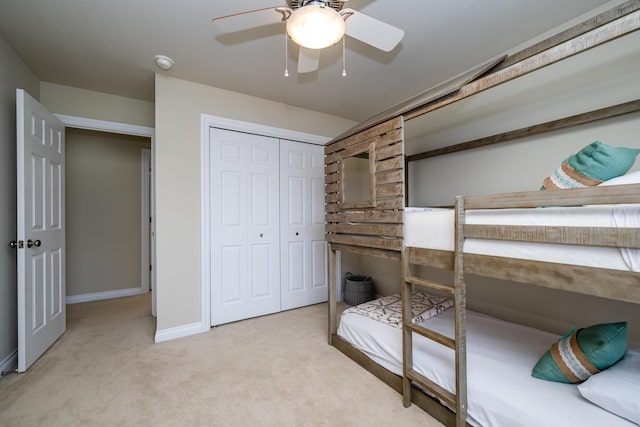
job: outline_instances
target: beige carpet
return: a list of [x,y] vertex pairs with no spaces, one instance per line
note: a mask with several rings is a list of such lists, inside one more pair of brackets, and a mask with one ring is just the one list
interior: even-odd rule
[[156,321],[151,317],[149,295],[121,299],[69,305],[67,333],[24,374],[10,374],[0,381],[0,426],[246,426],[440,426],[438,422],[417,407],[403,408],[401,396],[327,343],[326,305],[322,304],[222,326],[207,333],[159,344],[152,344]]

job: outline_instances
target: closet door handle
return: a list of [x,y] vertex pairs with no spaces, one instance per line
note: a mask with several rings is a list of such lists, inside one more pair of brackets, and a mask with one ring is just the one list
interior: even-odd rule
[[296,232],[295,235],[298,236],[299,236],[299,232]]
[[263,233],[260,233],[259,237],[261,238],[265,235]]

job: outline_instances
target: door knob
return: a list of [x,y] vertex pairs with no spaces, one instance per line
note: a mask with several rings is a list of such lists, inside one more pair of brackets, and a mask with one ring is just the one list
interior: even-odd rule
[[42,246],[41,245],[41,241],[39,240],[32,241],[30,238],[27,242],[27,247],[30,248],[33,246],[38,247]]
[[12,241],[9,243],[9,247],[14,249],[18,247],[18,245],[17,241]]

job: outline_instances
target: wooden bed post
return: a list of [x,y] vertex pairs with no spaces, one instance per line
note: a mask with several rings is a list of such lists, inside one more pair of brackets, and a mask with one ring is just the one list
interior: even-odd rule
[[328,243],[328,343],[332,346],[333,337],[337,332],[337,296],[336,273],[336,252],[333,247],[332,243]]
[[411,323],[412,313],[411,307],[412,305],[411,296],[412,284],[406,281],[406,278],[411,276],[410,271],[408,248],[403,247],[401,254],[401,296],[402,300],[403,344],[403,387],[402,391],[404,408],[411,406],[411,381],[409,375],[409,370],[413,369],[412,344],[412,331],[404,326]]
[[464,252],[463,254],[464,236],[465,210],[463,195],[456,198],[455,215],[455,247],[454,272],[455,330],[455,355],[456,387],[456,426],[464,426],[466,422],[467,408],[467,385],[466,352],[466,289],[464,277]]

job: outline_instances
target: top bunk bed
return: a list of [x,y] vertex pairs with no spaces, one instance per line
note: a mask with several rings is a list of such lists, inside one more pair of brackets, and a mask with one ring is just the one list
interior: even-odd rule
[[405,212],[405,249],[409,263],[453,270],[456,250],[465,254],[464,273],[541,286],[634,303],[640,303],[640,195],[640,184],[625,184],[581,189],[511,193],[483,196],[459,196],[456,209],[408,208]]
[[[640,277],[637,254],[640,250],[640,224],[622,221],[621,205],[631,205],[636,219],[640,200],[640,184],[612,185],[557,191],[530,191],[477,196],[458,196],[455,202],[445,194],[437,200],[438,208],[411,208],[409,203],[420,198],[410,182],[423,182],[422,169],[411,166],[437,157],[446,168],[456,161],[449,154],[609,120],[625,115],[640,118],[640,89],[635,72],[640,65],[640,1],[633,0],[520,52],[488,62],[440,86],[368,120],[330,142],[325,149],[326,237],[329,247],[329,342],[404,394],[405,405],[415,402],[445,423],[481,425],[492,421],[474,415],[467,420],[466,302],[465,275],[472,274],[640,304]],[[395,332],[386,344],[378,344],[383,356],[376,356],[362,343],[378,341],[370,330],[358,336],[345,321],[338,332],[336,253],[342,251],[402,262],[402,332]],[[423,286],[453,297],[455,309],[448,315],[455,324],[435,333],[413,323],[410,313],[412,289]],[[453,349],[454,374],[446,387],[413,370],[414,364],[433,365],[414,360],[425,348],[422,336]],[[454,271],[454,284],[438,284],[413,272],[416,266]],[[450,183],[456,194],[487,193],[481,188],[473,188],[473,180],[461,179],[459,189]],[[584,403],[578,402],[575,411],[614,422]],[[457,418],[416,389],[415,383],[457,414]],[[477,406],[478,384],[469,376],[470,387],[477,387],[468,404]],[[584,96],[584,86],[591,88],[598,96]],[[520,351],[506,343],[505,352]],[[516,396],[518,388],[503,394]],[[415,334],[417,342],[417,351],[411,344]],[[494,396],[494,402],[506,402]]]

